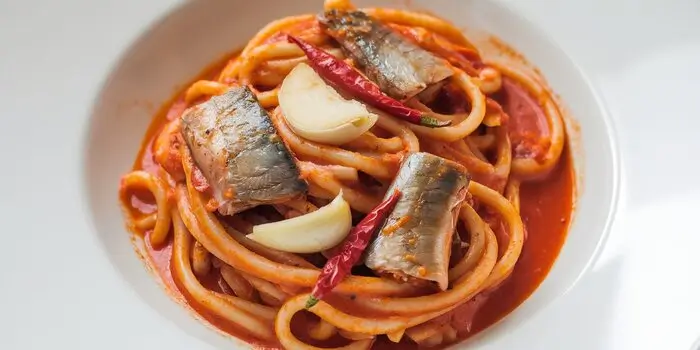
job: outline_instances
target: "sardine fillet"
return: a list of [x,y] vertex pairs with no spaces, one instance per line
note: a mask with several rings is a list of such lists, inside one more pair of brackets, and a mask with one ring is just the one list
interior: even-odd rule
[[365,260],[365,265],[383,275],[389,275],[400,280],[420,283],[431,282],[437,284],[440,289],[445,290],[448,285],[448,271],[452,240],[460,208],[466,196],[469,179],[466,169],[461,165],[428,153],[413,153],[403,162],[398,174],[389,189],[389,194],[398,188],[403,194],[369,248]]
[[267,112],[261,107],[251,90],[246,87],[232,88],[222,95],[213,97],[208,101],[190,108],[182,116],[182,134],[193,155],[194,160],[211,185],[213,197],[219,202],[219,212],[225,215],[231,215],[257,205],[279,203],[305,195],[307,184],[300,177],[300,173],[289,151],[278,135]]
[[448,63],[402,37],[380,22],[373,19],[363,12],[355,11],[329,10],[319,17],[319,21],[323,24],[325,32],[339,42],[342,48],[363,70],[366,76],[378,84],[382,91],[399,100],[406,100],[418,94],[433,84],[439,83],[454,74]]

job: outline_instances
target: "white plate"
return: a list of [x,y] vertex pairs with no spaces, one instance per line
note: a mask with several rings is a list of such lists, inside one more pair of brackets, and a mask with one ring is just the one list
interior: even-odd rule
[[[175,5],[169,1],[124,1],[110,5],[70,0],[57,4],[0,6],[0,18],[9,30],[0,33],[0,42],[7,52],[0,56],[4,135],[0,140],[3,166],[0,198],[5,226],[1,299],[3,334],[0,349],[41,349],[50,347],[95,348],[153,348],[186,349],[231,346],[231,342],[201,325],[166,297],[135,256],[124,233],[116,206],[116,178],[128,169],[153,110],[181,84],[221,54],[240,44],[266,21],[290,13],[284,6],[264,5],[262,15],[245,15],[254,6],[203,0],[183,5],[191,10],[184,18],[180,10],[155,27],[126,53],[148,24],[162,17]],[[690,182],[699,167],[682,155],[700,148],[692,133],[698,126],[698,108],[688,106],[699,71],[689,64],[700,58],[699,27],[692,19],[698,4],[677,2],[662,8],[642,2],[637,15],[629,15],[624,6],[590,2],[590,8],[573,2],[556,6],[535,3],[510,5],[543,25],[597,79],[618,118],[625,157],[626,192],[615,230],[598,264],[571,291],[540,314],[534,315],[570,288],[588,263],[603,235],[615,194],[615,154],[610,147],[608,125],[595,97],[574,65],[532,25],[488,2],[443,2],[423,5],[459,23],[490,30],[518,48],[539,67],[582,125],[582,137],[584,182],[575,223],[560,259],[542,287],[517,312],[470,343],[484,348],[575,349],[671,348],[688,349],[700,332],[697,322],[691,322],[700,310],[700,282],[691,273],[700,260],[692,247],[700,245],[698,235],[691,235],[681,218],[690,218],[699,206],[697,182]],[[318,9],[318,3],[294,4],[293,13]],[[651,17],[666,24],[652,32],[645,27]],[[91,116],[91,109],[104,81],[106,87]],[[676,320],[652,328],[655,319]],[[675,16],[656,16],[660,9],[673,12]],[[229,6],[228,11],[210,11],[218,6]],[[90,165],[86,183],[82,173]],[[677,213],[674,221],[662,218]],[[91,202],[83,202],[85,189]],[[96,228],[89,224],[94,213]],[[94,138],[84,142],[88,131]],[[94,118],[89,132],[86,122]]]

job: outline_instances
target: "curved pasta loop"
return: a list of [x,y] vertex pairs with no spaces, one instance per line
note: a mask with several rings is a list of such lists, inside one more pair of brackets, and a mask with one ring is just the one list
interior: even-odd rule
[[[304,62],[308,62],[308,58],[303,53],[300,57],[281,58],[279,59],[269,58],[265,61],[260,60],[257,66],[249,67],[245,67],[244,71],[248,74],[247,80],[254,85],[258,85],[267,86],[267,87],[280,85],[289,72],[300,63]],[[341,50],[333,48],[327,48],[326,51],[336,57],[341,59],[345,58]],[[246,81],[246,79],[241,79],[241,81]]]
[[[288,350],[322,350],[330,348],[318,348],[300,341],[292,332],[291,325],[292,318],[296,312],[303,310],[306,300],[310,294],[301,294],[291,299],[284,304],[278,313],[275,322],[275,332],[280,343]],[[365,350],[370,349],[374,339],[368,339],[355,341],[346,346],[335,348],[337,350]]]
[[442,141],[451,142],[457,141],[463,139],[468,136],[480,126],[484,118],[486,110],[485,105],[486,104],[485,97],[480,88],[472,79],[469,75],[460,70],[455,70],[455,74],[449,79],[465,93],[471,104],[471,110],[467,115],[459,114],[451,116],[441,114],[434,112],[414,99],[407,101],[407,105],[423,111],[427,114],[441,120],[451,120],[457,124],[439,128],[431,128],[424,126],[413,124],[407,124],[411,129],[419,135]]
[[530,95],[538,97],[538,102],[543,110],[550,128],[550,144],[542,162],[529,158],[514,158],[512,162],[512,170],[515,175],[527,179],[540,177],[549,173],[557,163],[563,150],[565,142],[565,131],[562,117],[558,107],[552,97],[550,92],[542,85],[529,76],[511,67],[497,63],[490,63],[491,66],[495,67],[501,71],[503,75],[515,80],[526,89]]
[[499,193],[503,191],[505,185],[507,180],[510,175],[512,166],[512,154],[511,143],[505,126],[497,126],[499,127],[489,128],[489,133],[495,136],[495,156],[496,160],[493,165],[487,160],[475,155],[475,153],[483,153],[477,148],[472,148],[467,142],[464,149],[465,153],[473,161],[472,165],[477,164],[478,171],[476,173],[477,177],[482,174],[483,177],[481,182]]
[[511,202],[516,212],[520,213],[520,192],[521,180],[514,178],[510,178],[506,185],[505,195],[509,202]]
[[285,42],[277,42],[256,47],[252,49],[249,54],[241,56],[241,62],[238,74],[238,78],[242,84],[247,85],[252,84],[253,70],[257,68],[263,61],[282,58],[292,58],[304,56],[303,52],[297,45]]
[[[250,52],[252,50],[264,43],[267,39],[276,34],[302,22],[313,20],[314,16],[310,14],[308,15],[301,15],[288,17],[271,22],[263,28],[252,38],[241,52],[239,57],[246,57]],[[229,62],[219,75],[217,80],[220,82],[225,82],[226,80],[233,79],[238,74],[239,64],[238,58],[237,58]]]
[[145,220],[137,220],[133,217],[131,206],[127,197],[133,187],[138,187],[148,189],[155,199],[157,207],[155,222],[152,227],[153,231],[149,234],[149,239],[152,246],[161,246],[165,241],[170,229],[171,220],[170,211],[170,205],[168,193],[168,187],[166,183],[158,177],[145,171],[133,171],[122,177],[120,189],[120,203],[124,214],[130,227],[148,227],[152,221],[149,216]]
[[[337,309],[322,300],[309,310],[323,320],[342,330],[357,333],[378,335],[396,333],[400,334],[404,330],[423,323],[446,313],[454,309],[471,298],[470,297],[444,308],[422,314],[368,318],[353,316]],[[311,294],[301,294],[290,299],[283,305],[278,313],[275,323],[275,327],[278,338],[287,337],[287,334],[280,334],[280,330],[284,331],[289,329],[289,323],[294,313],[303,310],[306,301]],[[490,232],[487,238],[487,244],[480,265],[493,265],[497,257],[497,242],[494,234]]]
[[484,94],[492,94],[497,92],[501,88],[502,84],[502,77],[501,72],[491,67],[487,66],[478,71],[478,75],[476,79],[476,83]]
[[470,233],[470,237],[469,248],[463,258],[453,267],[448,271],[449,281],[453,283],[464,276],[469,271],[478,263],[485,248],[486,238],[489,228],[479,217],[472,207],[468,205],[464,205],[461,209],[460,214],[460,218],[464,223]]
[[153,213],[144,217],[136,219],[134,219],[134,225],[140,232],[144,232],[146,231],[154,228],[157,221],[157,213]]
[[509,241],[505,251],[496,264],[489,278],[485,283],[487,289],[500,283],[508,277],[512,271],[522,250],[524,241],[524,228],[520,215],[509,201],[495,191],[483,185],[476,182],[471,182],[469,186],[469,192],[482,203],[499,213],[502,219],[508,226]]
[[413,152],[419,152],[419,142],[414,132],[403,123],[380,113],[376,125],[381,128],[400,138],[404,146],[403,150],[408,153]]
[[471,48],[474,47],[465,36],[461,30],[452,24],[443,19],[430,15],[422,13],[392,9],[380,8],[363,8],[362,11],[373,17],[385,22],[403,25],[422,27],[440,35],[457,44]]

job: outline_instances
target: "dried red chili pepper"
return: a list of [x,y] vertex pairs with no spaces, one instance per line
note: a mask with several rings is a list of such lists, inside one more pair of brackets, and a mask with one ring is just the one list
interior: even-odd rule
[[376,230],[380,227],[399,199],[401,195],[401,191],[395,190],[392,194],[370,212],[352,229],[343,245],[337,254],[329,259],[322,270],[313,289],[312,294],[307,301],[305,307],[307,309],[312,307],[344,279],[350,272],[352,267],[361,257]]
[[378,109],[412,123],[429,127],[442,127],[450,125],[450,121],[441,121],[418,110],[408,107],[399,101],[383,93],[377,85],[363,76],[352,67],[343,61],[303,40],[287,34],[287,41],[300,47],[307,57],[312,68],[326,81],[350,94],[354,97]]

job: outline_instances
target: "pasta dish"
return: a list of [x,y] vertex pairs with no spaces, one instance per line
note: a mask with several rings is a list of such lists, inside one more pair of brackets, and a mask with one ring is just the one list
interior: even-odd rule
[[565,239],[574,204],[574,173],[560,110],[544,80],[514,66],[486,60],[458,28],[443,19],[424,13],[384,8],[357,8],[345,0],[327,0],[317,14],[291,16],[268,23],[239,51],[209,68],[171,100],[153,120],[132,170],[124,175],[118,192],[127,227],[144,246],[146,262],[156,271],[172,295],[218,329],[264,349],[398,349],[441,348],[462,341],[498,321],[522,303],[545,278]]

